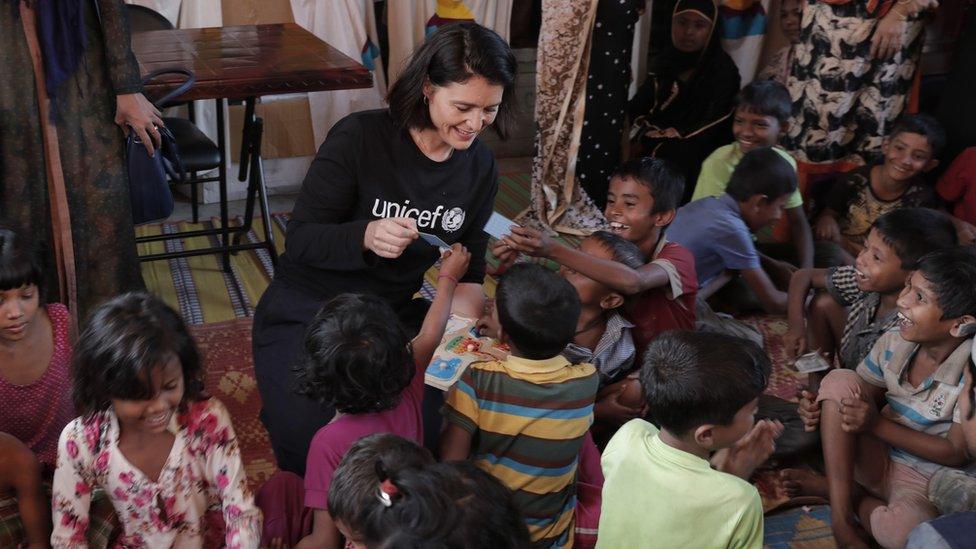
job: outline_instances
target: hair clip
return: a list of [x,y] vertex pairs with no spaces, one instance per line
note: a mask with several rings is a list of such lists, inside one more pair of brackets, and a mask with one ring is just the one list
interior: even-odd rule
[[392,497],[398,493],[398,489],[389,478],[380,482],[379,491],[376,498],[383,504],[383,506],[388,508],[392,506]]

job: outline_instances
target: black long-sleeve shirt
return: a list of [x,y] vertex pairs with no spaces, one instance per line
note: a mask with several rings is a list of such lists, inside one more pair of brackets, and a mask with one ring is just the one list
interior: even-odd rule
[[466,150],[456,150],[445,162],[435,162],[423,155],[407,132],[395,128],[388,111],[384,109],[351,114],[338,122],[331,130],[320,148],[305,178],[286,232],[286,246],[275,277],[318,298],[328,298],[343,292],[371,293],[385,298],[395,307],[404,304],[421,286],[423,274],[439,258],[439,250],[420,239],[408,246],[398,259],[384,259],[362,248],[366,226],[371,220],[393,217],[410,217],[416,220],[419,231],[435,234],[447,243],[462,242],[472,254],[471,263],[461,282],[482,283],[485,275],[485,255],[488,237],[482,230],[492,211],[497,188],[497,168],[491,151],[477,140]]

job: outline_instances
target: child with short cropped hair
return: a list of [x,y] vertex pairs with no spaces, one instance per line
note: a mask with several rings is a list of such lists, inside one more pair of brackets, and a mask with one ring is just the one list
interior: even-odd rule
[[[201,546],[222,543],[229,547],[256,547],[260,539],[261,513],[253,504],[230,416],[220,401],[203,395],[202,368],[196,346],[179,316],[159,299],[146,293],[128,293],[105,302],[92,313],[75,349],[73,392],[75,406],[81,416],[65,426],[58,444],[58,464],[54,475],[52,500],[54,529],[50,542],[55,548],[85,545],[93,489],[104,490],[116,511],[123,530],[118,542],[122,546],[156,547]],[[208,531],[207,511],[215,507],[221,509],[225,527],[222,537]]]
[[[649,346],[643,360],[641,379],[650,417],[660,428],[642,419],[634,419],[620,428],[608,444],[602,459],[605,481],[597,547],[724,547],[761,548],[763,541],[763,514],[758,490],[740,477],[711,468],[709,461],[711,453],[729,449],[746,437],[771,426],[754,423],[754,417],[771,368],[769,360],[760,347],[743,339],[715,333],[675,331],[662,334]],[[752,470],[739,470],[737,474],[748,477]]]
[[[946,214],[925,208],[905,208],[887,213],[875,221],[853,266],[843,266],[826,269],[803,269],[794,274],[789,291],[789,330],[784,337],[785,350],[789,359],[801,355],[809,348],[819,350],[830,363],[836,355],[843,368],[855,369],[881,335],[895,326],[897,313],[896,302],[907,278],[921,256],[932,251],[956,245],[956,230]],[[811,302],[808,321],[805,303],[811,288],[825,289],[826,293],[816,297]]]
[[930,478],[940,465],[957,467],[968,460],[958,399],[965,385],[964,371],[970,364],[973,340],[969,338],[976,319],[976,251],[966,247],[955,247],[932,252],[922,257],[898,299],[899,329],[883,335],[855,371],[839,369],[827,374],[816,398],[821,410],[800,410],[811,426],[819,425],[823,446],[834,537],[844,546],[867,547],[870,535],[883,547],[903,547],[911,528],[938,515],[926,494]]
[[699,298],[706,299],[731,279],[733,273],[740,274],[747,287],[755,294],[763,309],[770,313],[781,314],[786,312],[787,296],[771,279],[772,274],[785,290],[793,266],[759,255],[751,233],[772,224],[781,218],[786,203],[797,187],[796,172],[781,154],[768,147],[760,147],[747,152],[736,166],[724,194],[718,197],[707,197],[690,203],[679,209],[668,231],[669,238],[690,250],[694,255],[698,281],[700,285]]
[[501,327],[500,340],[509,343],[511,354],[507,360],[471,364],[445,397],[446,426],[441,438],[440,454],[441,460],[472,460],[515,492],[515,499],[524,516],[533,542],[540,546],[565,546],[573,544],[577,470],[581,451],[593,417],[593,403],[599,383],[599,375],[591,364],[572,364],[560,354],[573,338],[581,308],[577,292],[565,279],[537,264],[518,264],[509,269],[502,278],[497,289],[495,310]]
[[513,261],[518,251],[536,257],[545,257],[600,283],[629,298],[624,314],[634,325],[633,332],[638,358],[648,343],[659,334],[672,329],[695,329],[695,300],[698,289],[693,256],[686,248],[668,240],[665,231],[674,218],[676,209],[684,191],[684,180],[673,165],[659,158],[646,157],[625,162],[611,176],[605,214],[611,233],[635,244],[649,261],[636,269],[621,262],[598,258],[571,247],[560,244],[539,231],[522,227],[513,227],[511,235],[501,239],[491,251],[502,260]]
[[[733,122],[734,143],[716,149],[704,162],[691,201],[711,196],[720,196],[725,192],[734,170],[745,154],[759,147],[770,147],[782,157],[796,171],[796,162],[790,154],[777,146],[779,140],[788,130],[792,104],[789,93],[783,84],[769,80],[755,80],[742,89],[737,96]],[[814,254],[812,233],[803,206],[803,198],[797,188],[789,197],[784,206],[788,220],[793,243],[796,264],[802,268],[812,267]]]
[[403,469],[393,473],[381,472],[373,477],[372,509],[359,524],[349,524],[361,532],[362,547],[376,547],[406,549],[437,547],[449,549],[528,549],[532,546],[527,529],[510,490],[491,475],[470,462],[437,463],[422,469]]
[[340,534],[328,512],[328,496],[336,467],[354,442],[364,436],[381,432],[393,433],[418,443],[423,441],[422,405],[424,388],[424,372],[444,333],[457,283],[466,273],[471,254],[460,244],[456,244],[442,256],[437,292],[417,337],[411,342],[407,337],[395,312],[382,298],[371,295],[341,294],[327,303],[312,322],[306,333],[302,363],[299,373],[300,391],[308,397],[332,406],[337,410],[337,417],[318,431],[311,441],[304,480],[304,504],[313,510],[313,528],[296,547],[341,547]]
[[838,262],[850,265],[861,249],[874,221],[887,212],[906,207],[939,207],[938,199],[932,187],[920,177],[922,173],[930,171],[938,165],[938,156],[945,144],[946,137],[943,128],[934,118],[925,114],[904,116],[896,122],[882,146],[884,163],[865,166],[840,177],[827,190],[822,204],[817,207],[814,216],[814,230],[816,239],[834,243],[838,248]]

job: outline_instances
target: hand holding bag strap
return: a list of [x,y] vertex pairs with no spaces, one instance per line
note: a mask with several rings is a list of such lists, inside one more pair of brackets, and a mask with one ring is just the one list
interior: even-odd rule
[[50,100],[47,93],[41,56],[41,51],[37,35],[35,12],[28,2],[19,2],[21,19],[32,63],[36,88],[44,151],[52,230],[52,243],[58,275],[60,301],[68,306],[71,317],[69,332],[72,342],[76,338],[78,326],[78,305],[74,253],[70,218],[63,169],[61,162],[57,130],[50,117]]

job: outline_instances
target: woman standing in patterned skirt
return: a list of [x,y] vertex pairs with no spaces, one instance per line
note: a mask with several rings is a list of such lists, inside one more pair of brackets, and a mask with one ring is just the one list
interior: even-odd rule
[[938,5],[938,0],[808,0],[802,18],[800,43],[795,46],[788,86],[794,105],[793,118],[784,144],[800,161],[812,163],[850,162],[856,164],[869,163],[880,158],[882,140],[905,107],[923,43],[923,23],[919,14]]

